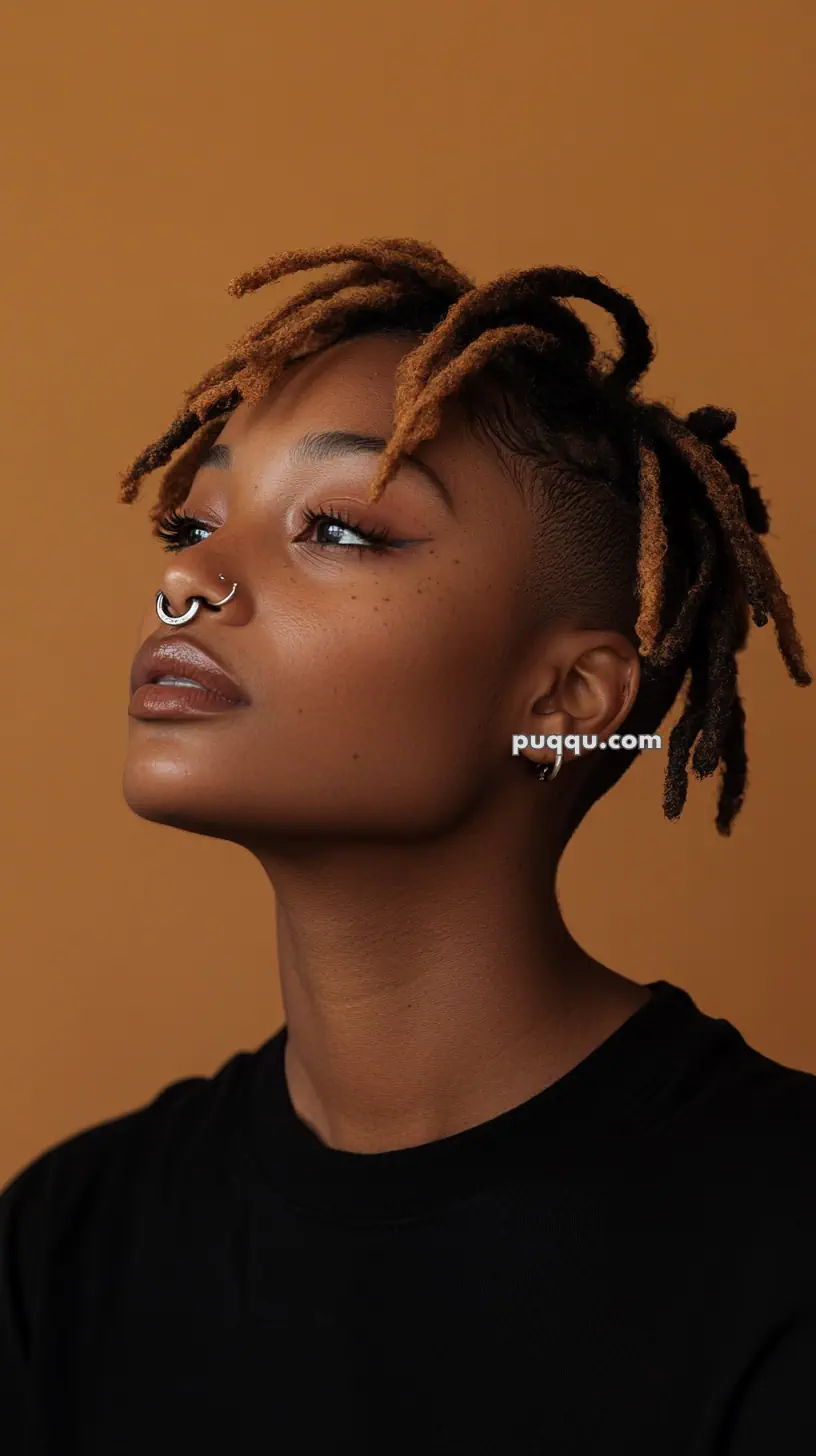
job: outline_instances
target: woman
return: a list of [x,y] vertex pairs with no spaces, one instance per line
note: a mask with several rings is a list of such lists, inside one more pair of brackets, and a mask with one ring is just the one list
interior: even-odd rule
[[[342,265],[277,308],[190,391],[169,430],[123,477],[123,500],[133,501],[146,474],[169,464],[152,518],[171,555],[133,667],[124,797],[138,816],[245,845],[274,885],[285,1025],[255,1052],[238,1052],[213,1076],[180,1080],[143,1107],[54,1146],[11,1181],[0,1200],[0,1390],[7,1450],[43,1453],[334,1452],[600,1453],[788,1456],[816,1448],[810,1377],[816,1369],[814,1256],[816,1077],[772,1062],[658,973],[644,986],[588,956],[564,926],[554,889],[559,859],[582,817],[638,755],[606,744],[655,732],[687,680],[687,702],[668,742],[664,812],[681,813],[689,760],[698,778],[721,772],[716,827],[728,834],[743,799],[747,764],[735,659],[750,625],[772,620],[791,677],[810,682],[790,606],[764,547],[768,511],[729,435],[736,416],[709,406],[683,419],[637,390],[654,351],[647,326],[631,299],[579,271],[540,267],[479,287],[431,246],[400,238],[278,256],[230,286],[236,296],[306,267]],[[621,336],[618,356],[602,355],[565,298],[607,308]]]

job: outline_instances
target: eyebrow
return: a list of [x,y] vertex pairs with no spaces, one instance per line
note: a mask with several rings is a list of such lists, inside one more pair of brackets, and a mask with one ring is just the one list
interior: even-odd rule
[[[382,454],[388,442],[384,437],[339,430],[307,433],[292,448],[288,456],[291,464],[318,463],[341,456]],[[413,469],[431,484],[450,512],[454,512],[453,502],[448,488],[432,468],[414,455],[406,454],[400,460],[400,469]],[[216,441],[199,464],[199,468],[230,469],[234,462],[233,452],[228,445]]]

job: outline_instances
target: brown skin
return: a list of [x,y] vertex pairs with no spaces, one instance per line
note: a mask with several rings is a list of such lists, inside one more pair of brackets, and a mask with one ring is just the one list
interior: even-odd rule
[[[228,605],[176,629],[159,623],[151,605],[140,637],[166,638],[178,630],[212,651],[249,694],[251,706],[200,721],[133,720],[123,782],[126,801],[140,817],[241,843],[257,856],[275,889],[280,980],[288,1032],[286,1075],[294,1108],[328,1146],[371,1153],[432,1141],[481,1123],[522,1102],[568,1072],[650,998],[647,989],[594,961],[571,939],[554,894],[566,814],[588,759],[566,760],[555,781],[539,783],[509,751],[513,733],[613,733],[625,719],[640,681],[637,651],[624,636],[540,620],[534,581],[540,568],[529,509],[493,447],[472,435],[457,404],[446,408],[440,433],[416,453],[441,476],[454,502],[453,515],[409,465],[401,468],[376,506],[365,502],[378,457],[358,456],[292,467],[286,453],[307,431],[338,429],[389,436],[397,365],[410,341],[368,335],[297,362],[259,406],[239,406],[219,437],[235,452],[232,470],[199,469],[183,508],[213,529],[168,560],[161,584],[177,612],[197,593],[218,601],[236,580],[239,588]],[[360,529],[381,527],[408,544],[385,554],[334,543],[324,524],[304,528],[303,508],[330,513],[338,505]],[[540,763],[555,757],[546,749],[526,755]]]

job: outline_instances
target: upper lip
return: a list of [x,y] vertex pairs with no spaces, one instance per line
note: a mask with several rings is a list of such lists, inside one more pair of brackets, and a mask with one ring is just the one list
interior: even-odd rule
[[148,638],[138,650],[133,660],[130,683],[131,697],[139,687],[156,681],[163,676],[185,677],[200,683],[204,687],[232,702],[248,702],[248,698],[240,687],[214,658],[188,637],[179,634],[170,639]]

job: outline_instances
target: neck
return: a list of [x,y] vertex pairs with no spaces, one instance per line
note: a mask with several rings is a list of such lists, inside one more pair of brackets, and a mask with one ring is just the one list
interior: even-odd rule
[[418,845],[372,844],[303,851],[297,856],[258,855],[276,889],[279,970],[287,1029],[286,1076],[294,1108],[327,1145],[352,1151],[375,1152],[426,1143],[479,1124],[526,1100],[574,1066],[648,998],[648,992],[593,960],[578,946],[563,922],[554,889],[558,855],[538,845],[535,853],[504,852],[493,825],[480,832],[471,822],[464,831]]

